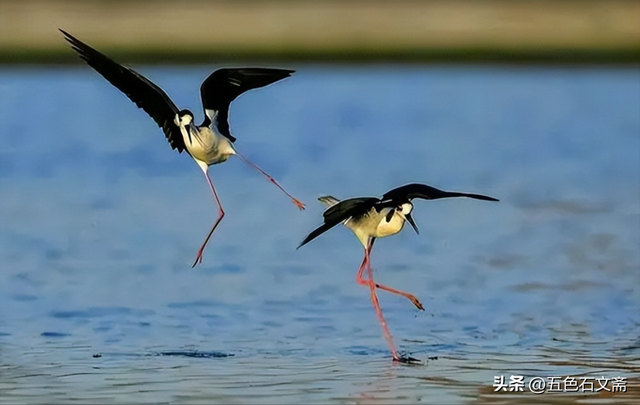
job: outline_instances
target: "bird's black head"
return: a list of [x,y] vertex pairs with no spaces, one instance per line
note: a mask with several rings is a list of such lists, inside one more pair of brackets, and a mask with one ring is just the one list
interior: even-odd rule
[[419,231],[417,226],[411,214],[412,211],[414,207],[412,203],[409,201],[403,204],[399,207],[396,209],[399,211],[403,214],[405,218],[410,224],[416,233],[419,234]]
[[177,126],[188,126],[194,119],[193,113],[190,110],[184,109],[177,113],[174,121]]

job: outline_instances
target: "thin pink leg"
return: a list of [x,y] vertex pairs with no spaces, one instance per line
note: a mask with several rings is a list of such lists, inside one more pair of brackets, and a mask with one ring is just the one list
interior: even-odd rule
[[394,289],[390,287],[376,283],[375,284],[376,288],[395,294],[402,296],[406,298],[417,308],[424,311],[424,308],[422,304],[415,295],[402,291]]
[[[375,287],[386,291],[395,294],[402,296],[408,299],[415,306],[420,310],[424,310],[424,308],[420,301],[412,294],[389,287],[381,284],[375,283]],[[370,265],[369,257],[373,244],[371,243],[368,248],[365,248],[365,257],[358,271],[356,279],[357,283],[361,285],[368,285],[370,284],[369,280],[363,278],[362,276],[365,269],[367,265],[371,266]]]
[[292,201],[300,210],[304,210],[306,206],[302,202],[295,198],[290,194],[271,176],[252,162],[242,155],[236,152],[236,155],[247,164],[258,171],[268,179],[272,183],[278,187],[283,193],[289,197]]
[[[376,286],[373,278],[372,269],[370,265],[370,253],[375,239],[371,238],[369,241],[368,245],[365,249],[365,257],[358,271],[356,279],[357,283],[363,285],[368,285],[370,289],[370,294],[372,303],[379,321],[382,327],[385,338],[392,352],[394,360],[399,360],[399,357],[388,328],[386,321],[383,316],[375,290]],[[365,270],[368,272],[368,280],[362,277]]]
[[373,278],[373,272],[370,263],[369,255],[374,241],[370,241],[368,247],[365,252],[365,260],[363,263],[366,267],[369,280],[368,283],[369,284],[371,300],[378,318],[383,330],[384,336],[391,350],[394,360],[400,361],[400,357],[396,349],[385,319],[382,313],[377,296],[375,291],[376,287]]
[[202,263],[202,257],[205,247],[216,228],[221,221],[225,214],[218,196],[214,186],[208,174],[206,167],[203,168],[204,173],[214,197],[218,207],[218,217],[198,251],[196,258],[192,266],[192,268],[201,263]]
[[356,278],[356,282],[361,285],[369,285],[369,281],[363,278],[362,276],[367,264],[368,260],[368,257],[367,250],[365,247],[365,255],[363,261],[358,270]]

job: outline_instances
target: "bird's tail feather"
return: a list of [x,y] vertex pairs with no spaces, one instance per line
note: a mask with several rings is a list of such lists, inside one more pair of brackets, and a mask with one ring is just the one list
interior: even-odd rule
[[329,207],[333,206],[340,202],[340,200],[332,196],[323,196],[318,198],[319,201],[328,208]]

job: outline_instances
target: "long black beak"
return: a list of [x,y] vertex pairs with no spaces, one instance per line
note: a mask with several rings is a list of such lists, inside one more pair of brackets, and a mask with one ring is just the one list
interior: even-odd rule
[[406,220],[408,221],[417,234],[419,234],[419,231],[417,226],[414,220],[411,215],[411,213],[410,213],[406,215],[405,216]]

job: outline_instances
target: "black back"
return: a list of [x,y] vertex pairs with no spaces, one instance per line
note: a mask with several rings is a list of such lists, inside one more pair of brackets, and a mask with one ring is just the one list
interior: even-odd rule
[[132,69],[117,63],[98,51],[64,31],[60,29],[71,46],[87,64],[99,73],[108,81],[122,92],[132,101],[149,115],[163,131],[172,148],[180,152],[186,149],[179,127],[174,124],[174,116],[180,111],[166,93],[159,87],[142,75]]
[[[412,183],[391,190],[384,194],[382,198],[366,197],[353,198],[344,200],[328,208],[323,214],[324,220],[324,224],[312,231],[302,242],[298,247],[299,248],[311,241],[323,233],[340,223],[348,219],[361,216],[368,212],[374,207],[379,213],[383,208],[397,207],[416,198],[431,200],[443,198],[460,197],[465,197],[489,201],[500,201],[492,197],[476,194],[469,193],[449,192],[438,189],[424,184]],[[407,214],[407,218],[414,230],[418,233],[418,229],[411,215]],[[389,221],[395,211],[390,211],[387,221]]]
[[229,109],[231,102],[243,93],[249,90],[266,86],[290,76],[295,72],[291,70],[268,68],[225,68],[214,71],[201,85],[201,94],[202,102],[206,118],[210,118],[206,110],[212,110],[217,112],[215,124],[219,133],[228,138],[231,142],[235,142],[236,138],[231,135],[228,121]]

